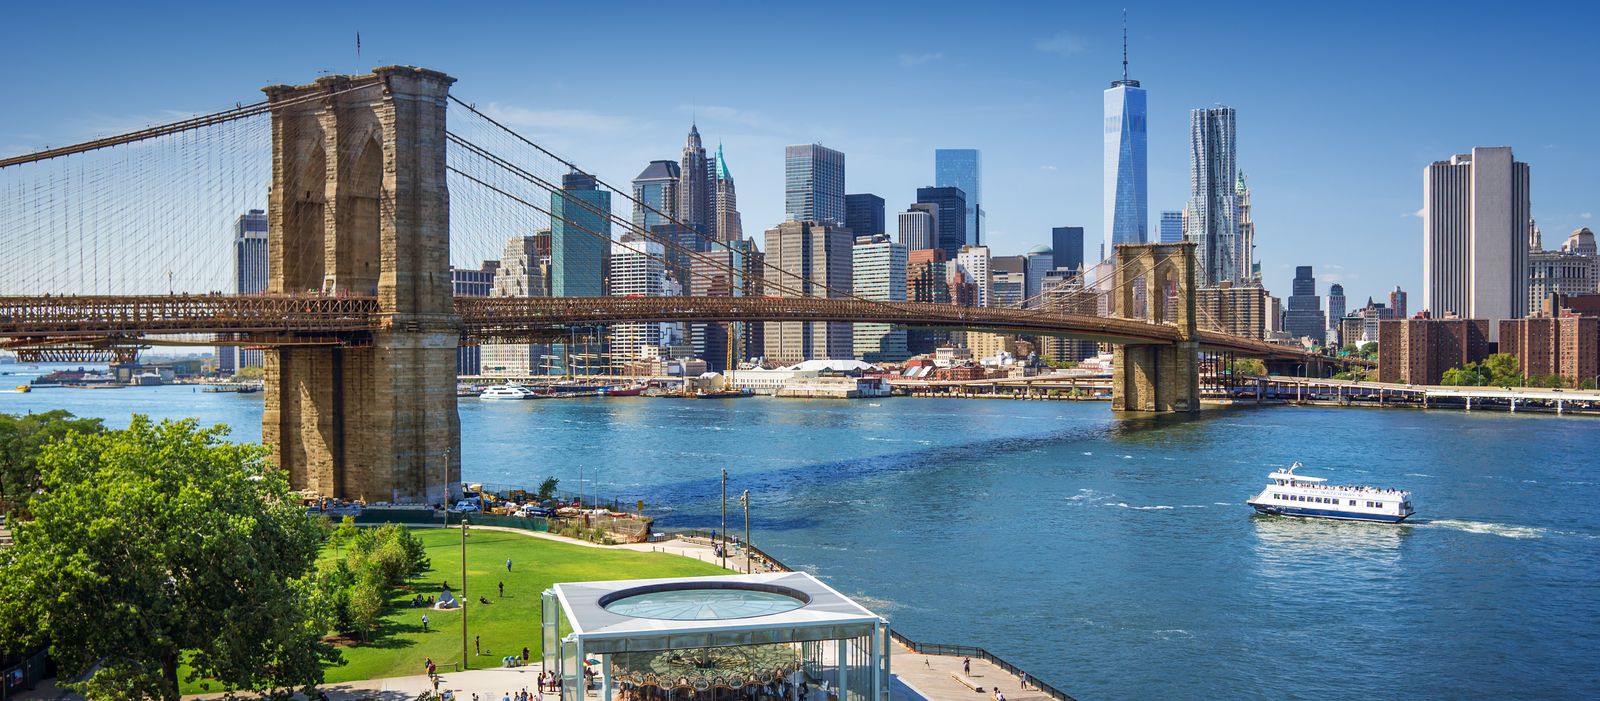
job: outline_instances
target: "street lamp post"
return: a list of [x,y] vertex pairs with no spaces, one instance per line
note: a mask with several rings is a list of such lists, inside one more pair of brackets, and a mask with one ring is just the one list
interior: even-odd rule
[[747,574],[753,572],[750,538],[749,501],[749,490],[745,489],[742,494],[740,500],[744,512],[745,526],[745,533],[746,537],[744,543],[745,547],[746,565]]
[[721,553],[721,566],[726,569],[726,563],[727,519],[727,470],[723,467],[722,472],[721,486],[722,492],[722,507],[721,534],[719,546]]
[[467,557],[466,548],[469,524],[467,516],[463,513],[461,519],[461,594],[459,602],[462,618],[462,670],[469,669],[469,659],[467,653],[467,610],[468,606],[467,593]]

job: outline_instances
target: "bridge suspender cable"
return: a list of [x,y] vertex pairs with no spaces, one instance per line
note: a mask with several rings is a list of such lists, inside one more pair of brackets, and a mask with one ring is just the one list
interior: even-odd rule
[[338,90],[312,94],[279,102],[262,101],[188,119],[67,146],[43,150],[0,160],[0,169],[141,141],[229,122],[270,112],[277,109],[323,99],[372,86],[372,81],[367,81]]

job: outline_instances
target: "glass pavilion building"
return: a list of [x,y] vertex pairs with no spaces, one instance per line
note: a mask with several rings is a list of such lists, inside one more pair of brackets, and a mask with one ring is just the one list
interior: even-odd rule
[[806,573],[780,573],[556,584],[543,595],[541,631],[544,669],[557,671],[563,685],[562,698],[581,699],[597,684],[600,701],[729,701],[752,698],[764,701],[797,700],[801,682],[811,686],[824,699],[836,694],[838,701],[889,701],[889,627],[885,620]]

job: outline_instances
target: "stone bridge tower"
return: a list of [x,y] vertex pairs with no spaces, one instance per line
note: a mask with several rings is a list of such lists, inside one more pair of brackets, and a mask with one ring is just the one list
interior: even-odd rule
[[304,346],[289,345],[267,350],[263,439],[295,487],[322,495],[373,501],[438,502],[460,481],[459,421],[455,394],[455,358],[461,323],[454,311],[449,266],[449,212],[446,179],[446,109],[452,77],[429,69],[389,66],[364,76],[326,76],[309,85],[265,87],[270,103],[284,103],[317,94],[322,97],[272,109],[273,174],[269,198],[269,292],[376,297],[379,309],[377,330],[355,338],[303,337]]
[[1180,332],[1176,344],[1151,345],[1117,345],[1114,350],[1113,410],[1149,412],[1195,412],[1199,411],[1198,346],[1196,333],[1195,270],[1195,244],[1191,242],[1166,244],[1120,244],[1115,247],[1115,306],[1119,316],[1159,323],[1175,323]]

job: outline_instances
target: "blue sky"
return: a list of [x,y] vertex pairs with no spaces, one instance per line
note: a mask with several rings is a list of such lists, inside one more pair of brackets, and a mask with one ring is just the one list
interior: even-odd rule
[[[275,2],[270,3],[112,4],[104,7],[34,2],[7,6],[0,27],[0,64],[12,69],[0,120],[0,152],[13,153],[256,100],[262,84],[309,81],[321,71],[357,72],[390,62],[429,66],[457,76],[455,95],[500,114],[519,129],[614,183],[629,180],[651,159],[676,158],[691,117],[711,144],[722,141],[738,185],[746,231],[756,233],[782,219],[782,146],[815,141],[846,152],[848,190],[882,195],[893,212],[913,201],[915,187],[931,184],[935,147],[981,148],[990,243],[1003,255],[1047,241],[1050,226],[1083,225],[1093,253],[1101,232],[1101,92],[1120,71],[1119,3],[519,3],[512,5]],[[1552,247],[1600,208],[1599,62],[1591,37],[1598,12],[1584,4],[1404,3],[1129,3],[1132,73],[1149,90],[1151,221],[1187,199],[1187,110],[1224,103],[1238,109],[1239,162],[1253,186],[1258,249],[1269,288],[1285,296],[1294,265],[1314,264],[1322,293],[1335,280],[1361,300],[1401,284],[1421,303],[1421,169],[1475,145],[1510,145],[1532,168],[1534,213]]]

